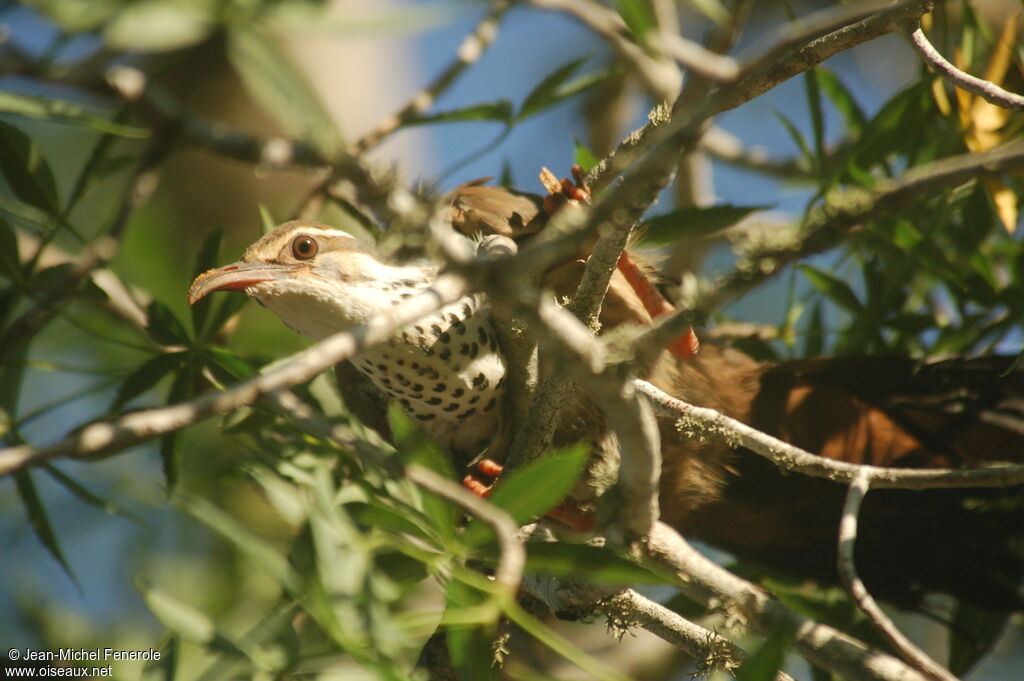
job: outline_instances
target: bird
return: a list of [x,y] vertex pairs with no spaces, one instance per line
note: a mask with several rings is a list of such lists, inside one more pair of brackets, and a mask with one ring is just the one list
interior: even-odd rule
[[[737,349],[709,342],[699,347],[691,331],[642,371],[642,376],[673,396],[716,410],[818,455],[845,462],[904,467],[958,467],[1024,459],[1024,372],[1008,357],[980,357],[932,361],[903,357],[823,357],[777,363],[757,361]],[[659,420],[663,459],[659,500],[664,522],[771,574],[836,583],[836,537],[846,487],[832,481],[785,473],[752,452],[722,442],[690,437],[671,418]],[[856,554],[857,568],[871,592],[905,608],[920,609],[930,593],[945,593],[992,612],[1022,609],[1024,509],[1020,488],[1004,490],[875,490],[863,502]],[[353,413],[387,437],[386,403],[396,401],[465,467],[495,453],[496,433],[508,427],[502,404],[507,371],[486,300],[477,295],[460,300],[337,368],[341,391]],[[282,224],[248,248],[240,261],[199,275],[188,293],[192,303],[217,290],[244,291],[299,333],[316,340],[360,323],[428,286],[439,270],[436,265],[388,263],[346,232],[313,222],[295,221]],[[543,229],[557,203],[585,198],[571,184],[547,182],[547,197],[489,185],[480,180],[460,185],[447,196],[451,226],[464,235],[498,234],[524,242]],[[600,317],[602,333],[626,324],[648,324],[667,307],[636,255],[627,252],[613,276]],[[597,438],[607,427],[599,411],[577,390],[578,399],[561,420],[554,444]],[[572,295],[585,267],[586,252],[550,268],[543,283],[559,298]]]
[[[357,371],[359,390],[368,383],[378,393],[370,398],[370,412],[390,400],[400,405],[421,428],[460,460],[470,460],[482,453],[500,430],[506,368],[490,319],[489,309],[479,295],[467,295],[397,333],[381,346],[367,349],[342,370],[343,385]],[[393,264],[376,257],[371,249],[347,232],[314,221],[297,220],[284,223],[266,234],[246,250],[240,261],[199,275],[189,290],[189,303],[194,304],[214,290],[241,290],[278,316],[290,329],[315,341],[354,327],[427,289],[437,274],[437,267],[429,263]],[[366,415],[371,424],[384,429],[382,414]],[[362,404],[360,399],[352,399],[348,404]]]

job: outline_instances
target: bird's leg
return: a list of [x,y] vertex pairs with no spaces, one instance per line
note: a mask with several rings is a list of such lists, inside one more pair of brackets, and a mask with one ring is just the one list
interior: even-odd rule
[[[548,168],[542,168],[540,180],[549,193],[544,199],[544,209],[549,215],[567,205],[590,204],[591,196],[585,184],[585,172],[580,165],[573,165],[571,169],[573,179],[564,178],[560,181]],[[652,319],[673,311],[673,306],[666,300],[633,260],[628,251],[624,251],[617,262],[617,268],[637,295]],[[699,352],[699,341],[692,326],[668,346],[669,351],[679,359],[689,360]]]
[[[562,523],[578,532],[589,532],[594,528],[596,521],[593,513],[583,511],[569,498],[547,512],[546,516]],[[482,479],[473,473],[468,474],[463,478],[462,485],[478,496],[485,498],[491,494],[497,482],[497,478],[503,473],[504,466],[490,459],[482,459],[474,467],[477,473],[493,480],[488,484],[484,483]]]

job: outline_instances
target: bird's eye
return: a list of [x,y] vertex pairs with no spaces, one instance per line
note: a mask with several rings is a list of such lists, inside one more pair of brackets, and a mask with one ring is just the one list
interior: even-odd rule
[[301,234],[294,238],[292,245],[292,252],[295,258],[302,260],[307,260],[312,258],[318,253],[318,244],[316,240],[309,235]]

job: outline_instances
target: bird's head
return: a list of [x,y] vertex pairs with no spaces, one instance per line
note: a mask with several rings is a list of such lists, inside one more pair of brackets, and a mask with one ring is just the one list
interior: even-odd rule
[[250,246],[240,261],[207,271],[196,278],[189,290],[189,303],[194,304],[214,291],[240,291],[254,298],[281,318],[284,323],[302,335],[319,339],[366,321],[380,310],[389,308],[403,293],[418,291],[429,283],[432,273],[429,269],[390,265],[377,258],[371,249],[346,232],[316,222],[299,220],[280,225]]

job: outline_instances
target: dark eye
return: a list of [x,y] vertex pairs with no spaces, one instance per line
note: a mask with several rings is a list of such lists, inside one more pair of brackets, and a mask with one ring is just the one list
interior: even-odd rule
[[302,260],[307,260],[312,258],[318,253],[318,245],[315,239],[308,235],[300,234],[293,239],[292,246],[292,252],[295,258]]

